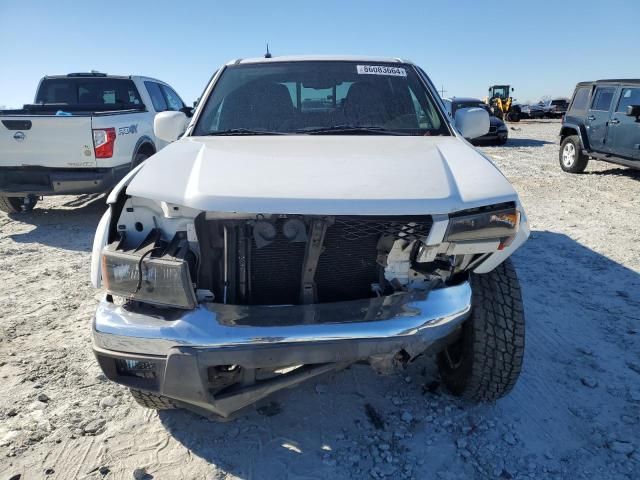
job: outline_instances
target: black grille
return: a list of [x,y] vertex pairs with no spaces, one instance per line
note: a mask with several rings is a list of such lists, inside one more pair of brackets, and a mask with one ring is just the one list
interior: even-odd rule
[[[371,285],[380,281],[380,268],[377,263],[378,243],[381,237],[403,238],[409,241],[426,237],[429,233],[432,223],[431,216],[342,216],[334,218],[333,223],[328,225],[315,277],[319,302],[335,302],[366,298],[374,296]],[[275,223],[277,234],[275,240],[262,248],[257,248],[255,242],[251,241],[250,280],[250,303],[257,305],[300,304],[301,274],[305,255],[306,243],[289,241],[282,233],[282,226],[285,220],[280,219]]]
[[427,236],[430,230],[432,222],[431,217],[404,217],[374,216],[370,217],[354,216],[343,216],[335,218],[335,224],[328,230],[339,230],[339,237],[346,240],[357,240],[374,236],[380,237],[384,235],[388,235],[398,238],[402,238],[410,241]]
[[277,220],[276,225],[277,236],[273,242],[261,248],[257,248],[254,241],[251,242],[250,279],[251,303],[258,305],[272,305],[295,304],[299,303],[302,266],[304,259],[306,244],[298,242],[292,243],[282,234],[282,225],[285,220]]
[[352,300],[374,296],[370,284],[379,282],[379,271],[377,261],[377,249],[378,241],[381,235],[377,229],[363,224],[358,228],[350,222],[337,222],[327,229],[324,244],[324,250],[319,259],[316,275],[316,283],[319,302],[331,302]]

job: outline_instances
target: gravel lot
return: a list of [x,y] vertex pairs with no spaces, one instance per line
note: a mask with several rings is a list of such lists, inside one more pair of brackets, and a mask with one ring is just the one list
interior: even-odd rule
[[557,122],[514,123],[506,146],[484,148],[519,191],[532,225],[532,238],[514,257],[522,284],[527,318],[527,349],[523,375],[512,394],[493,405],[472,405],[451,397],[440,387],[432,359],[420,360],[398,375],[381,377],[365,366],[357,366],[277,395],[234,421],[219,424],[183,411],[156,413],[138,407],[123,388],[105,381],[91,353],[89,323],[98,295],[89,284],[89,257],[94,229],[104,208],[104,197],[48,197],[31,213],[14,219],[0,215],[0,480],[96,478],[124,479],[395,478],[603,479],[640,477],[640,172],[594,162],[583,175],[567,175],[558,168]]

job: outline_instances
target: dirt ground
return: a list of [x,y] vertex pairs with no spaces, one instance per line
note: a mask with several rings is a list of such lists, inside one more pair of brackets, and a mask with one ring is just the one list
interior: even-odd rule
[[158,413],[139,408],[124,389],[105,380],[90,351],[90,320],[99,294],[89,284],[89,258],[94,229],[104,208],[104,197],[47,197],[32,213],[13,218],[0,215],[0,479],[118,479],[407,478],[424,479],[488,478],[509,479],[640,479],[640,172],[592,161],[584,175],[563,174],[558,165],[557,122],[514,123],[505,147],[482,147],[517,188],[529,216],[533,235],[513,258],[523,287],[527,326],[525,369],[511,395],[492,405],[473,405],[452,397],[441,388],[432,359],[422,359],[396,375],[384,377],[361,365],[281,393],[232,422],[217,423],[180,410]]

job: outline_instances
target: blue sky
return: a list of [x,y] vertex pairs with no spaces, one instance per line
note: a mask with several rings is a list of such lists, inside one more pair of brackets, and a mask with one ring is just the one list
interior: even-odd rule
[[438,88],[444,84],[446,95],[483,97],[490,83],[511,83],[516,89],[514,96],[520,101],[536,101],[542,96],[570,96],[577,81],[605,78],[640,77],[637,33],[640,16],[640,0],[576,1],[521,0],[393,1],[256,1],[136,1],[0,0],[0,44],[2,48],[0,75],[0,105],[15,107],[32,101],[38,81],[43,75],[94,70],[122,74],[140,74],[156,77],[170,83],[188,104],[199,96],[212,72],[229,59],[262,55],[268,40],[273,54],[354,54],[399,56],[413,60],[426,70]]

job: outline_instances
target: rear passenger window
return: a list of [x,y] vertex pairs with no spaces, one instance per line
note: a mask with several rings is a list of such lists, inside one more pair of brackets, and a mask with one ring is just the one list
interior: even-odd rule
[[58,103],[73,106],[102,106],[106,105],[118,107],[129,108],[141,104],[138,93],[132,81],[128,79],[101,77],[97,78],[91,77],[59,77],[57,78],[47,78],[43,80],[37,94],[36,103],[54,104]]
[[602,88],[597,88],[595,93],[594,98],[591,109],[599,111],[608,111],[611,105],[611,104],[615,90],[615,88],[607,87]]
[[626,113],[628,106],[635,105],[640,105],[640,88],[623,88],[618,105],[616,111]]
[[574,96],[573,102],[571,106],[571,110],[586,110],[588,103],[589,91],[589,87],[582,87],[578,88]]
[[145,85],[150,96],[155,111],[158,112],[166,111],[168,108],[163,94],[158,84],[154,82],[148,81],[144,81]]

